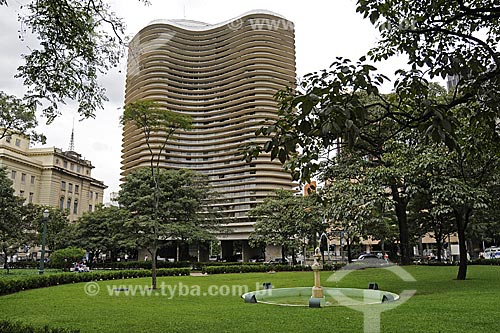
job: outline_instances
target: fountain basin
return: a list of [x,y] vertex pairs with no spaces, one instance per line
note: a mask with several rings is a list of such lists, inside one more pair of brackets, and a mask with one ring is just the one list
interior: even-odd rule
[[[395,301],[399,299],[399,295],[388,291],[368,289],[346,288],[339,288],[323,287],[323,294],[324,298],[321,302],[321,306],[351,306],[377,304],[387,301]],[[285,306],[301,306],[308,307],[311,296],[312,287],[297,287],[295,288],[282,288],[258,290],[246,293],[241,296],[244,300],[253,299],[257,303]]]

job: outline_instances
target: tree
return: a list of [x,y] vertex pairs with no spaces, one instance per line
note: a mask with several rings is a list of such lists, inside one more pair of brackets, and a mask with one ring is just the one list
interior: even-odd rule
[[34,132],[33,130],[38,124],[36,117],[35,110],[29,107],[21,100],[13,96],[8,95],[5,93],[0,91],[0,139],[16,134],[28,136],[34,142],[38,141],[45,143],[46,139],[44,135]]
[[[423,82],[425,76],[432,78],[437,76],[456,79],[456,85],[453,89],[451,98],[432,107],[446,116],[456,106],[469,106],[471,102],[482,106],[478,114],[488,119],[497,116],[499,111],[500,55],[497,50],[500,39],[499,17],[500,7],[497,3],[477,0],[469,1],[458,0],[456,1],[432,0],[424,2],[406,2],[358,0],[357,10],[370,20],[380,31],[381,38],[376,47],[370,51],[371,60],[378,61],[386,59],[398,54],[408,55],[408,62],[411,67],[411,71],[398,71],[408,91],[413,90],[412,83]],[[450,132],[446,127],[444,132]]]
[[278,245],[282,247],[282,257],[284,261],[287,250],[292,250],[295,255],[295,250],[306,244],[307,240],[315,242],[317,233],[324,231],[323,219],[323,212],[315,194],[307,196],[295,196],[292,191],[281,190],[277,190],[275,194],[264,199],[264,201],[248,212],[248,215],[256,219],[254,226],[254,230],[250,236],[249,239],[252,244],[266,244]]
[[3,254],[4,264],[4,268],[8,270],[7,258],[8,256],[17,252],[17,248],[25,243],[25,231],[30,229],[25,218],[23,220],[23,200],[15,196],[11,180],[7,177],[6,170],[0,167],[0,253]]
[[427,234],[436,240],[437,253],[436,254],[437,261],[441,262],[443,255],[443,248],[446,241],[446,237],[456,231],[453,227],[454,218],[452,209],[448,205],[435,201],[436,198],[430,190],[430,183],[426,182],[425,184],[421,184],[421,187],[408,207],[409,211],[409,219],[416,227],[416,236],[421,237]]
[[[280,103],[279,118],[274,122],[259,129],[257,135],[269,136],[269,140],[262,146],[250,145],[246,150],[247,161],[256,156],[262,151],[271,152],[271,158],[278,157],[292,173],[294,178],[306,183],[312,176],[317,176],[328,182],[343,175],[360,179],[361,175],[347,175],[343,167],[333,167],[339,163],[335,156],[338,151],[346,151],[345,157],[353,154],[364,167],[353,169],[365,173],[367,167],[373,170],[372,175],[379,179],[379,186],[387,187],[390,191],[399,225],[401,256],[402,264],[409,264],[411,253],[406,211],[409,197],[406,191],[408,176],[405,172],[411,172],[404,159],[400,158],[399,167],[394,167],[392,162],[386,160],[395,143],[406,140],[401,136],[408,130],[418,127],[419,111],[426,100],[433,98],[440,90],[433,87],[422,89],[420,99],[412,99],[403,91],[385,95],[380,93],[378,87],[385,81],[385,76],[371,74],[376,69],[372,66],[363,64],[364,58],[354,65],[347,59],[338,58],[332,65],[330,70],[308,75],[304,78],[300,85],[305,92],[283,91],[276,95]],[[411,149],[406,151],[406,156],[413,153]]]
[[495,188],[499,185],[500,177],[500,136],[498,132],[493,130],[496,126],[496,122],[484,117],[476,117],[482,106],[477,105],[475,109],[459,107],[455,109],[455,116],[460,123],[456,131],[458,149],[451,151],[439,160],[440,164],[435,166],[430,189],[436,202],[447,205],[453,213],[455,225],[459,240],[460,260],[457,280],[465,280],[467,273],[467,249],[466,244],[471,224],[475,222],[474,215],[480,210],[487,209],[495,203],[495,199],[489,194],[496,193],[490,188]]
[[123,251],[128,251],[135,248],[135,241],[132,237],[131,230],[127,227],[130,216],[128,210],[112,206],[110,207],[97,207],[95,211],[84,213],[78,220],[75,226],[74,237],[72,244],[78,247],[83,248],[96,257],[101,253],[112,252],[111,258],[115,258],[117,254]]
[[[98,82],[99,76],[117,65],[124,53],[126,42],[124,35],[125,24],[111,10],[108,4],[102,0],[32,0],[24,8],[28,13],[19,17],[23,27],[20,37],[24,38],[28,31],[36,36],[40,44],[38,48],[31,49],[30,53],[23,55],[26,64],[19,67],[17,77],[24,79],[24,85],[30,87],[25,98],[32,109],[44,104],[43,114],[51,121],[60,114],[58,105],[68,100],[77,101],[79,114],[86,118],[94,116],[95,110],[102,109],[106,100],[105,91]],[[7,5],[7,0],[1,0],[0,5]],[[140,0],[148,5],[148,0]]]
[[[215,222],[208,213],[211,208],[209,200],[211,199],[211,191],[205,179],[189,170],[160,170],[156,175],[156,182],[152,183],[152,176],[149,168],[141,168],[127,175],[120,191],[118,201],[123,208],[129,211],[131,218],[128,225],[134,232],[137,245],[148,249],[151,255],[153,268],[156,264],[157,253],[162,241],[171,240],[209,240],[213,238],[211,231],[217,230]],[[154,269],[152,275],[152,288],[156,289],[156,275]]]
[[[141,131],[145,140],[150,156],[150,178],[147,180],[151,182],[153,190],[153,196],[150,202],[154,210],[153,222],[156,224],[154,228],[154,234],[159,229],[160,207],[160,195],[161,197],[159,182],[161,168],[160,167],[160,162],[167,144],[170,138],[175,131],[181,129],[187,129],[191,127],[191,117],[163,109],[158,103],[150,100],[142,100],[126,105],[121,121],[124,126],[134,126]],[[154,253],[152,263],[153,289],[156,289],[156,252],[158,248],[158,240],[156,236],[152,245]]]
[[335,234],[342,233],[347,241],[347,254],[348,262],[352,262],[352,257],[351,246],[354,240],[361,237],[383,236],[377,238],[382,240],[389,235],[387,224],[390,223],[383,214],[383,208],[389,204],[383,187],[369,182],[368,178],[362,179],[355,179],[335,179],[326,186],[322,196],[325,207],[325,214],[329,221],[330,229],[330,233]]
[[33,245],[40,245],[42,241],[43,220],[42,215],[43,211],[47,209],[49,212],[49,217],[47,221],[47,229],[46,244],[51,251],[54,251],[63,247],[64,247],[68,237],[67,231],[69,223],[67,216],[67,211],[49,206],[32,204],[31,203],[24,206],[23,212],[24,218],[33,228],[31,231],[32,238],[29,243]]

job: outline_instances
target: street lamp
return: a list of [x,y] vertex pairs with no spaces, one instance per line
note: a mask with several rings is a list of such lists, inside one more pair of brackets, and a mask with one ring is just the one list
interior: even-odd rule
[[44,266],[45,252],[45,248],[47,229],[47,223],[49,216],[49,210],[45,209],[42,214],[43,218],[43,224],[42,241],[41,256],[39,269],[39,273],[41,276],[44,272]]

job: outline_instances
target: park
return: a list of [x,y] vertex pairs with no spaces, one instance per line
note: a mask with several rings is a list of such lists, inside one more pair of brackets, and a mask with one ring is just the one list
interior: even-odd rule
[[[16,14],[22,27],[16,32],[26,51],[16,56],[24,61],[12,75],[23,80],[19,90],[0,85],[0,262],[0,333],[174,332],[497,332],[500,289],[500,52],[500,5],[480,2],[357,0],[349,6],[377,37],[370,42],[360,40],[356,25],[319,28],[323,12],[338,13],[342,5],[307,6],[321,12],[304,22],[304,7],[278,0],[285,16],[266,9],[246,11],[210,24],[207,13],[227,14],[228,2],[220,0],[199,17],[154,20],[129,34],[124,21],[107,0],[28,1]],[[102,81],[115,67],[124,83],[112,82],[122,93],[114,122],[101,119],[84,137],[95,165],[75,149],[73,124],[69,149],[31,147],[46,144],[46,127],[59,131],[57,121],[72,112],[83,119],[93,118],[111,107]],[[121,153],[121,167],[105,174],[116,183],[113,190],[90,174],[116,161]],[[330,64],[296,72],[325,52]],[[356,54],[343,54],[341,49],[361,45]],[[338,44],[332,37],[347,34],[351,39]],[[322,51],[326,45],[341,46],[333,51]],[[11,1],[0,0],[4,12]],[[127,68],[119,66],[127,53]],[[111,138],[112,129],[122,133]]]
[[[239,294],[232,294],[233,286],[245,286],[247,290],[252,290],[266,282],[271,282],[274,288],[286,288],[312,286],[312,272],[279,272],[273,273],[239,273],[196,276],[171,276],[158,278],[158,286],[171,286],[171,291],[146,293],[141,288],[133,295],[113,290],[121,286],[149,286],[150,278],[122,279],[106,281],[96,281],[100,291],[94,295],[85,292],[86,283],[78,283],[18,292],[0,297],[0,321],[6,320],[28,324],[39,327],[61,328],[83,332],[184,332],[191,331],[220,332],[267,332],[286,331],[291,332],[316,331],[363,332],[363,312],[343,306],[324,307],[320,309],[245,303]],[[456,266],[404,266],[406,271],[415,278],[414,282],[404,281],[391,272],[381,268],[370,268],[354,271],[338,282],[328,282],[333,271],[322,271],[321,276],[324,287],[367,288],[369,282],[377,282],[381,289],[399,293],[405,290],[416,290],[415,294],[403,304],[381,314],[381,332],[458,332],[477,331],[492,332],[498,329],[496,302],[500,295],[499,266],[470,265],[468,280],[455,280]],[[174,285],[201,291],[195,294],[179,290],[172,294]],[[12,279],[12,276],[0,275],[0,279]],[[364,305],[374,307],[379,305]]]

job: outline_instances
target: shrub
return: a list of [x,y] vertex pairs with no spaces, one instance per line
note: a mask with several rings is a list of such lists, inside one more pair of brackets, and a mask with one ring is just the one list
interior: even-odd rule
[[32,269],[38,269],[39,265],[39,262],[33,261],[15,261],[17,262],[12,262],[8,263],[10,269],[23,269],[27,268]]
[[471,262],[470,263],[470,264],[475,265],[500,265],[500,259],[477,259]]
[[57,250],[52,253],[50,257],[51,267],[56,267],[65,269],[69,270],[70,267],[72,267],[73,263],[81,260],[85,255],[85,250],[80,248],[74,247],[68,247],[68,248]]
[[[289,265],[280,265],[258,264],[239,264],[237,265],[232,264],[228,265],[224,265],[202,266],[202,273],[213,274],[236,273],[263,272],[274,271],[310,271],[312,267],[308,266],[303,266],[297,265],[293,266]],[[338,263],[334,264],[325,264],[322,270],[337,270],[344,266],[344,263]]]
[[[106,269],[151,269],[152,261],[122,261],[118,262],[112,262],[96,263],[92,263],[91,266],[94,270],[95,268]],[[157,261],[157,268],[183,268],[191,266],[190,262],[185,261],[179,262]]]
[[80,330],[60,328],[51,328],[47,326],[41,327],[36,327],[22,323],[18,322],[14,322],[5,320],[0,320],[0,332],[19,333],[79,333]]
[[[34,289],[65,284],[83,282],[105,280],[120,279],[144,277],[151,276],[151,270],[114,270],[112,271],[96,271],[84,273],[64,273],[48,275],[32,276],[24,278],[4,279],[0,279],[0,295],[10,294],[24,290]],[[157,276],[185,276],[190,274],[190,268],[163,268],[157,270]]]

